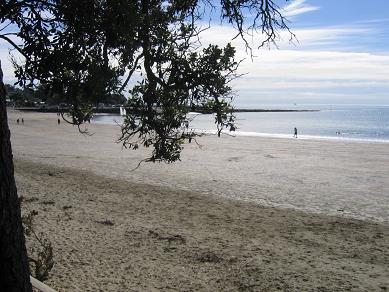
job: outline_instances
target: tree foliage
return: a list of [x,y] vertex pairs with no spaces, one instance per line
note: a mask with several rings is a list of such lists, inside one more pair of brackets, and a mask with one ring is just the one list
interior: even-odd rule
[[235,78],[239,62],[235,60],[235,49],[229,44],[224,48],[213,45],[203,48],[198,38],[203,28],[199,25],[218,13],[222,19],[236,28],[237,34],[245,40],[248,33],[258,31],[265,36],[264,43],[276,41],[279,29],[288,29],[277,5],[273,0],[222,0],[216,7],[216,2],[193,0],[38,0],[31,1],[1,0],[0,21],[3,25],[12,24],[18,27],[15,34],[23,43],[16,46],[10,33],[1,33],[0,37],[13,45],[25,58],[24,63],[14,62],[16,69],[15,73],[20,85],[33,86],[38,81],[56,95],[65,98],[71,106],[71,122],[80,125],[90,119],[91,111],[90,105],[104,99],[108,95],[128,95],[127,112],[122,129],[120,141],[126,147],[135,149],[140,146],[153,147],[152,156],[147,160],[172,162],[179,159],[183,141],[189,137],[182,127],[189,110],[204,109],[214,112],[219,136],[223,128],[235,130],[231,102],[233,95],[229,83]]

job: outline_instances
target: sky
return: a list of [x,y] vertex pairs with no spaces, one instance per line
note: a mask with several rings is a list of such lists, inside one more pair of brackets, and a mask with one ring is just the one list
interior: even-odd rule
[[[276,0],[283,13],[288,19],[289,26],[298,39],[290,43],[288,33],[281,32],[281,39],[277,41],[278,49],[274,46],[253,51],[254,59],[248,56],[241,40],[237,39],[232,40],[236,33],[229,25],[214,21],[210,29],[204,32],[201,38],[204,45],[211,42],[221,45],[231,42],[237,49],[237,59],[244,59],[239,70],[244,76],[234,81],[232,85],[236,92],[235,107],[252,108],[273,104],[293,105],[298,104],[358,104],[389,105],[389,0],[305,0]],[[13,70],[9,58],[7,45],[0,40],[0,57],[6,83],[14,83]],[[251,45],[255,48],[259,43],[260,36],[253,39]]]
[[[256,57],[252,60],[246,56],[243,44],[238,40],[233,40],[233,45],[237,47],[239,56],[246,58],[240,68],[240,73],[248,73],[234,83],[234,88],[238,91],[235,103],[236,107],[257,107],[263,104],[364,104],[389,105],[389,0],[373,0],[369,1],[355,0],[298,0],[282,1],[276,1],[283,8],[283,13],[289,20],[289,26],[298,39],[290,44],[287,33],[281,33],[281,38],[278,42],[278,48],[264,49],[254,51]],[[204,43],[210,40],[223,44],[234,35],[234,30],[226,26],[216,25],[206,32],[203,38]],[[259,43],[254,41],[254,46]]]

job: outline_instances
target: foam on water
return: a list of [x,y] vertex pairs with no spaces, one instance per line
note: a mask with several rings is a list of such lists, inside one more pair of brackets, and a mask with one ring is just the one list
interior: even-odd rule
[[[359,142],[380,143],[389,143],[389,140],[384,139],[351,138],[345,137],[319,136],[311,135],[298,135],[298,139],[303,140],[324,140],[331,141],[354,142]],[[236,131],[232,132],[228,131],[222,131],[222,134],[230,136],[243,137],[258,137],[288,139],[293,139],[291,140],[297,139],[293,135],[289,134],[278,134],[266,133],[252,132]],[[197,133],[208,135],[217,135],[217,131],[215,130],[191,129]]]

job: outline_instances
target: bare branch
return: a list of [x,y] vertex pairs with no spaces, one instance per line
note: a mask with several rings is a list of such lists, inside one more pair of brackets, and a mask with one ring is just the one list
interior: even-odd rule
[[143,53],[141,53],[135,60],[133,66],[130,71],[125,81],[121,87],[120,86],[119,93],[121,93],[127,85],[132,76],[136,69],[138,65],[139,60],[143,57]]
[[27,54],[25,54],[25,52],[9,38],[3,34],[0,34],[0,39],[4,39],[6,41],[10,44],[11,44],[14,49],[15,49],[22,55],[27,59],[29,58]]

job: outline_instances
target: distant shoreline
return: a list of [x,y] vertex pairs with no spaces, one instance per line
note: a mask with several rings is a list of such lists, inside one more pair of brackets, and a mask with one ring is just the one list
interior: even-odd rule
[[[233,109],[232,113],[233,112],[317,112],[321,110],[305,109]],[[40,108],[24,107],[16,108],[18,107],[12,109],[23,111],[37,112],[54,113],[58,112],[60,111],[56,108]],[[94,109],[95,114],[96,113],[119,114],[120,114],[120,108],[115,108],[106,107],[102,108]],[[209,114],[211,113],[199,111],[201,113],[205,114]],[[67,110],[65,109],[59,109],[62,110]]]
[[[51,113],[64,112],[68,110],[67,108],[59,108],[61,109],[55,108],[42,108],[24,107],[16,107],[11,109],[22,111],[31,112],[47,113]],[[119,114],[120,114],[120,108],[111,108],[105,107],[107,108],[101,108],[93,109],[94,112],[97,113]]]
[[306,109],[302,110],[292,109],[234,109],[233,112],[317,112],[321,110]]

